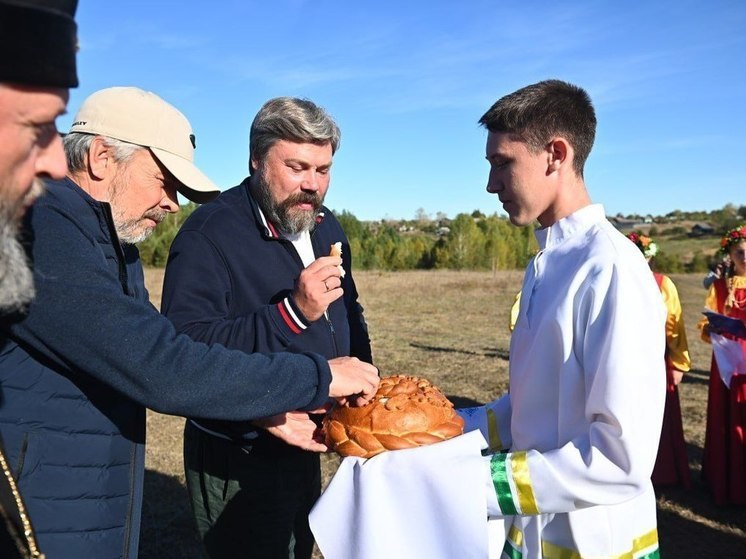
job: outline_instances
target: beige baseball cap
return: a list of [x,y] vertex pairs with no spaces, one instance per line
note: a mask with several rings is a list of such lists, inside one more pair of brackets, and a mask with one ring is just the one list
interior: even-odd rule
[[133,87],[112,87],[95,92],[85,100],[74,118],[70,131],[105,136],[149,148],[154,155],[174,176],[183,186],[178,191],[190,200],[201,204],[210,201],[220,193],[219,188],[194,165],[195,138],[190,123],[180,111],[153,93]]

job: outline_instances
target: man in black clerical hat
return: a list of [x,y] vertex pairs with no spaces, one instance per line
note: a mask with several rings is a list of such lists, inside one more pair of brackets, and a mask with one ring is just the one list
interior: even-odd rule
[[[77,30],[74,18],[78,0],[0,0],[0,318],[11,321],[13,315],[22,312],[34,295],[32,274],[24,251],[18,238],[20,221],[27,209],[43,190],[41,177],[64,178],[67,167],[61,141],[55,125],[56,118],[64,112],[68,99],[68,89],[78,85],[76,70]],[[31,523],[14,479],[19,465],[7,463],[0,446],[0,558],[38,558],[43,556],[36,543]],[[0,407],[6,397],[0,385]],[[0,334],[0,351],[5,344],[5,336]]]

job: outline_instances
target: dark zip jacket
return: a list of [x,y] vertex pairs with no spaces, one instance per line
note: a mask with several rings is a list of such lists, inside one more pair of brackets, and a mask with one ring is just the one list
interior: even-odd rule
[[177,333],[171,323],[150,304],[136,247],[119,244],[108,204],[96,201],[69,179],[47,183],[47,193],[27,213],[25,228],[38,295],[24,317],[4,318],[0,324],[0,434],[38,537],[40,549],[51,559],[137,557],[144,468],[145,407],[167,414],[243,421],[296,409],[313,409],[326,402],[331,375],[325,358],[316,354],[252,355],[199,343]]
[[[274,225],[268,222],[252,195],[248,177],[243,183],[220,194],[217,199],[196,209],[183,224],[172,245],[164,281],[162,312],[173,322],[178,330],[199,341],[249,352],[296,352],[313,351],[326,357],[353,356],[371,363],[370,341],[352,274],[349,243],[338,221],[328,209],[323,208],[310,235],[315,257],[328,256],[332,243],[343,242],[343,266],[346,273],[342,281],[344,295],[329,306],[327,316],[310,323],[295,305],[291,293],[304,265],[292,243],[280,236]],[[263,447],[276,452],[300,452],[263,431],[256,432],[251,425],[195,419],[198,425],[242,443]]]

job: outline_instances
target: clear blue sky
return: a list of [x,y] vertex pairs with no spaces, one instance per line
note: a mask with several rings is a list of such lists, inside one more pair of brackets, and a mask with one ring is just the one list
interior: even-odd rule
[[95,90],[116,85],[132,85],[156,92],[188,116],[197,136],[196,162],[223,190],[239,183],[247,173],[248,128],[255,113],[268,98],[283,95],[306,97],[327,108],[342,128],[342,145],[335,158],[327,205],[336,211],[347,209],[361,219],[413,218],[418,208],[452,217],[461,212],[503,213],[496,197],[486,193],[485,132],[476,122],[497,98],[527,84],[549,78],[563,79],[585,87],[594,101],[599,122],[596,143],[586,168],[586,181],[593,200],[604,204],[607,212],[664,214],[674,210],[710,210],[746,202],[746,0],[618,2],[603,1],[411,0],[342,1],[322,0],[129,0],[125,2],[79,0],[79,88],[72,92],[68,115],[59,122],[64,132],[83,99]]

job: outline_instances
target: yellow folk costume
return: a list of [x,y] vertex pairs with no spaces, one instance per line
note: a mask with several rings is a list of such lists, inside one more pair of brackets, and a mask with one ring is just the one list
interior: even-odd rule
[[673,376],[674,371],[689,372],[691,364],[682,310],[677,289],[671,279],[663,274],[655,273],[654,276],[662,294],[667,313],[666,328],[666,400],[660,441],[655,465],[652,476],[652,482],[656,486],[680,485],[687,489],[691,487],[691,479],[683,430],[682,417],[678,388]]

